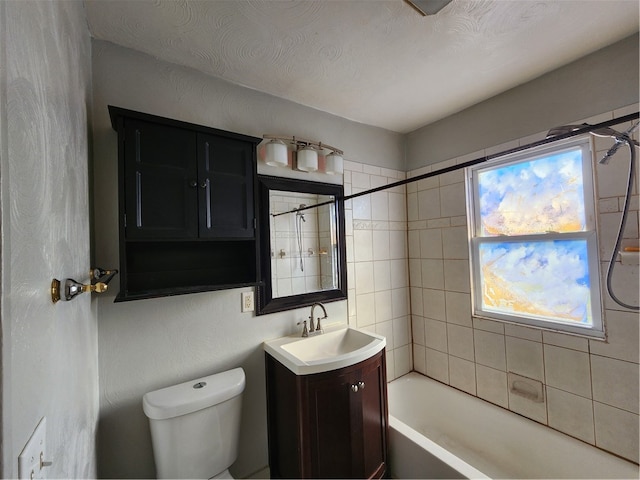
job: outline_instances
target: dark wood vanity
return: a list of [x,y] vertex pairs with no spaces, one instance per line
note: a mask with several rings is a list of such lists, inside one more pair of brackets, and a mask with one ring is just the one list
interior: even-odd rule
[[267,407],[268,413],[269,461],[271,478],[382,478],[388,475],[388,411],[387,406],[385,349],[371,357],[354,365],[331,371],[307,375],[296,375],[266,352]]

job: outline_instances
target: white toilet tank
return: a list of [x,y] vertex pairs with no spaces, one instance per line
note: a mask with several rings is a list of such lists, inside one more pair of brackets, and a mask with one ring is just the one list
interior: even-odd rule
[[205,479],[212,478],[224,473],[233,464],[237,457],[242,395],[245,385],[245,374],[241,367],[147,393],[143,396],[143,410],[149,419],[156,469],[158,478],[184,478]]

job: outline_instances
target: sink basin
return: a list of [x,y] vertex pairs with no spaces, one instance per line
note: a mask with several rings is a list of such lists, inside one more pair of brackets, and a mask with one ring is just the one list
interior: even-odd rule
[[333,370],[356,364],[371,357],[382,350],[386,344],[385,337],[369,332],[342,326],[342,327],[311,337],[290,336],[264,342],[264,350],[297,375],[305,375]]

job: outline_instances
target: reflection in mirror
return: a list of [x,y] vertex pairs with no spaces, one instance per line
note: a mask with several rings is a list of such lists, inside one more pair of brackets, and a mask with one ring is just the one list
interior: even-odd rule
[[346,299],[346,265],[345,260],[343,187],[336,185],[287,179],[283,178],[260,176],[260,212],[261,268],[262,284],[259,289],[258,314],[263,314],[306,306],[316,302]]
[[335,219],[335,204],[330,203],[316,208],[301,210],[294,213],[286,213],[294,210],[335,200],[334,196],[328,195],[272,190],[269,194],[271,265],[272,297],[276,298],[338,288],[337,266],[336,262],[337,248],[336,222],[330,220]]

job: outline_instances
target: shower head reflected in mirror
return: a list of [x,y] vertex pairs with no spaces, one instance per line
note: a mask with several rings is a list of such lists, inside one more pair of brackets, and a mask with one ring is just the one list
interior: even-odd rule
[[[302,222],[307,223],[303,213],[297,210],[296,215],[296,220],[295,224],[299,258],[300,271],[302,272],[304,271],[303,250],[303,243]],[[300,204],[299,209],[304,209],[306,206],[306,204]]]
[[[306,222],[306,220],[304,216],[304,213],[302,213],[299,211],[296,212],[296,217],[300,218],[303,222]],[[306,208],[306,204],[300,204],[298,208],[301,209],[302,209]]]

